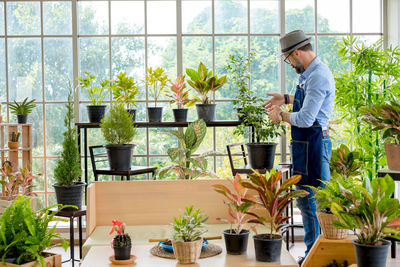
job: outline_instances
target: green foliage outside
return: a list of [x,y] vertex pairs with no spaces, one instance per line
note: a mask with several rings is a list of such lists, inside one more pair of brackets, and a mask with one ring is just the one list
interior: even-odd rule
[[64,121],[65,126],[67,129],[64,133],[64,139],[62,144],[63,150],[61,153],[61,157],[57,160],[57,164],[54,170],[54,178],[57,185],[67,186],[72,185],[76,182],[80,180],[81,174],[82,172],[80,162],[80,156],[77,143],[77,134],[76,129],[74,126],[74,108],[73,95],[74,91],[70,84],[70,91],[68,97],[68,103],[66,104],[67,112]]
[[49,229],[49,222],[61,220],[56,218],[54,213],[50,214],[48,209],[57,207],[57,205],[46,208],[36,212],[31,210],[31,198],[21,195],[8,207],[0,218],[0,253],[2,262],[4,263],[6,258],[17,258],[17,265],[36,260],[42,267],[45,267],[44,259],[42,252],[46,249],[56,246],[56,245],[51,246],[51,241],[55,238],[61,239],[61,244],[66,251],[69,245],[67,241],[58,234],[55,233],[56,228],[56,224]]
[[105,140],[107,144],[121,145],[126,144],[130,144],[134,137],[136,133],[136,129],[132,122],[132,115],[126,111],[123,104],[113,104],[108,112],[105,117],[101,120],[100,127],[103,134]]
[[206,215],[202,213],[200,209],[194,210],[193,205],[185,207],[184,214],[179,217],[174,217],[174,221],[171,225],[174,231],[173,239],[176,241],[185,242],[189,242],[194,241],[200,238],[206,231],[204,228],[204,223],[209,219]]

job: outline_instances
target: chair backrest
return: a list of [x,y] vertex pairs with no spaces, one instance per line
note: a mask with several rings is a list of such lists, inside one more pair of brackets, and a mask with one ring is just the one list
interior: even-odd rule
[[228,144],[227,146],[227,150],[230,164],[233,176],[237,173],[235,166],[235,163],[242,160],[245,167],[248,163],[247,162],[247,158],[245,150],[244,145],[243,143],[236,143],[234,144]]
[[95,178],[96,181],[97,179],[97,168],[96,163],[104,162],[108,162],[107,154],[103,145],[98,145],[100,146],[89,146],[89,149],[92,167]]

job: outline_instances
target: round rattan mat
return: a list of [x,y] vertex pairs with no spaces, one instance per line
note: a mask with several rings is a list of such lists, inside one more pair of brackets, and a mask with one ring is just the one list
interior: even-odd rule
[[[205,246],[201,253],[200,258],[205,258],[215,256],[221,253],[222,252],[222,248],[219,246],[214,244],[210,244],[210,243]],[[164,258],[173,259],[175,259],[175,257],[173,253],[170,253],[165,251],[160,247],[157,245],[153,247],[152,247],[150,251],[152,255]]]

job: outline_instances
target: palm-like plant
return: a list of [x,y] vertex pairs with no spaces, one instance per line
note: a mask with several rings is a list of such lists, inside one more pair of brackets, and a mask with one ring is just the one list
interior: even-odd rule
[[241,183],[243,187],[255,190],[258,194],[259,199],[255,202],[247,199],[244,201],[252,203],[262,208],[263,216],[257,214],[252,212],[248,212],[246,213],[254,218],[248,222],[265,225],[269,225],[270,229],[269,238],[274,239],[274,233],[280,235],[280,230],[284,223],[290,219],[289,215],[284,217],[283,213],[288,205],[297,197],[306,197],[309,193],[304,190],[291,190],[291,187],[299,182],[301,178],[301,175],[294,175],[280,184],[282,177],[281,171],[277,171],[273,169],[264,175],[259,173],[256,171],[252,174],[249,175],[250,181],[242,181]]
[[32,103],[36,100],[34,99],[28,101],[28,97],[27,96],[20,104],[14,100],[13,102],[14,104],[9,103],[10,110],[11,108],[11,113],[15,114],[16,115],[27,115],[31,113],[32,111],[36,106],[37,105]]

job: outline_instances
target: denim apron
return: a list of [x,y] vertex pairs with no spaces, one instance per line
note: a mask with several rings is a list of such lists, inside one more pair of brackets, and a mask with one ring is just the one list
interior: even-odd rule
[[[292,146],[291,150],[292,154],[293,174],[303,175],[298,185],[309,185],[317,187],[320,185],[322,166],[322,139],[323,135],[321,126],[316,119],[310,128],[301,128],[291,125]],[[293,112],[297,112],[302,108],[304,100],[305,93],[302,85],[297,85],[293,105]]]

